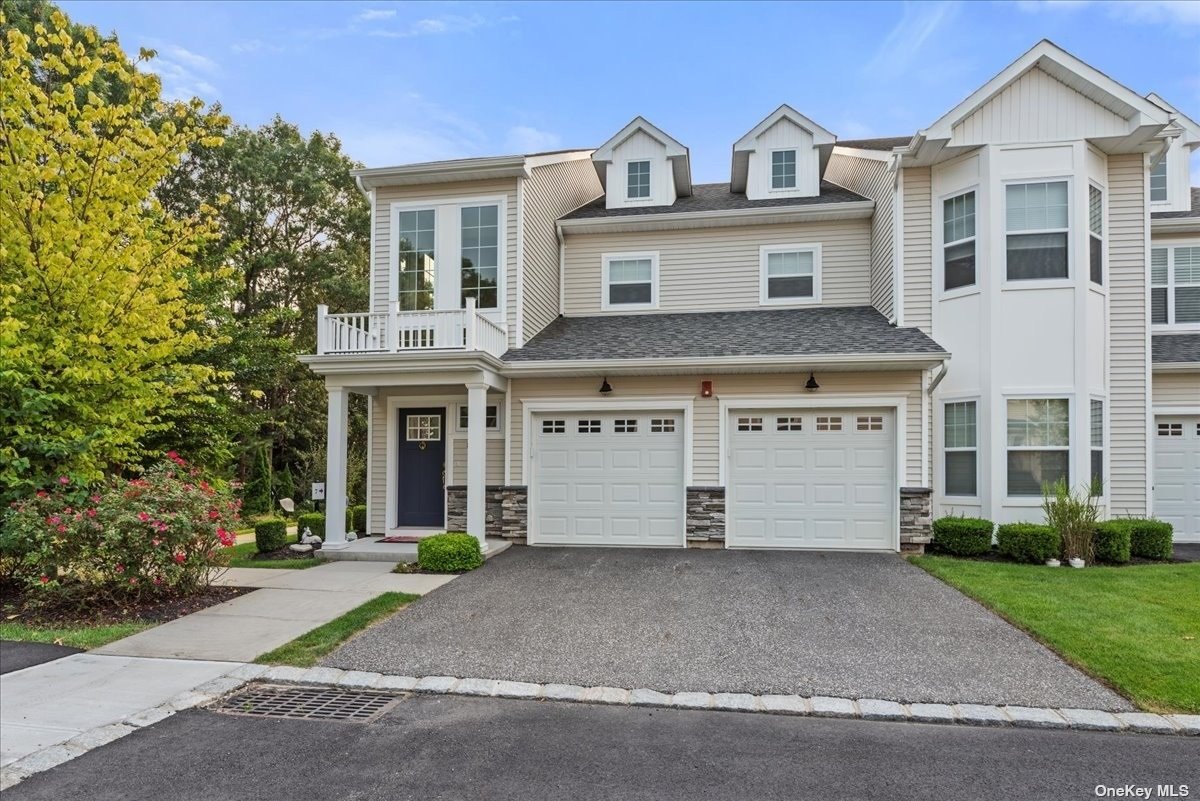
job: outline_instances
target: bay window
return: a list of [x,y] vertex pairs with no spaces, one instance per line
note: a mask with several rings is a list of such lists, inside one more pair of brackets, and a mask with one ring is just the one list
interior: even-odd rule
[[1009,497],[1040,497],[1044,485],[1054,483],[1061,479],[1070,482],[1070,423],[1069,400],[1062,398],[1044,399],[1008,399],[1007,404],[1007,493]]
[[1090,279],[1094,284],[1103,285],[1103,192],[1095,186],[1089,186],[1089,261]]
[[975,401],[945,403],[944,409],[944,494],[948,496],[975,496],[977,492],[977,426],[976,411],[977,405]]
[[945,200],[943,204],[943,244],[944,290],[973,285],[976,281],[976,227],[975,192],[971,191]]
[[1006,185],[1006,257],[1007,279],[1011,281],[1068,278],[1069,220],[1068,183],[1064,181],[1046,182],[1012,184]]

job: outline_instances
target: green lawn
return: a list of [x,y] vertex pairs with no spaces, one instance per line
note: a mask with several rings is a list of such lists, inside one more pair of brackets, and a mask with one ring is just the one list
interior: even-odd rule
[[132,622],[88,627],[80,626],[57,628],[37,628],[15,623],[0,623],[0,640],[35,642],[58,644],[88,650],[93,649],[144,630],[156,624],[144,622]]
[[[256,544],[252,541],[235,545],[227,549],[231,557],[228,567],[251,568],[286,569],[304,569],[316,566],[321,563],[319,559],[259,560],[253,558],[257,551]],[[287,540],[288,544],[294,543],[298,538],[294,535],[289,535]]]
[[350,638],[380,619],[402,608],[421,597],[413,594],[389,592],[361,605],[341,616],[257,658],[255,662],[262,664],[309,667]]
[[1058,652],[1065,659],[1115,688],[1140,706],[1151,711],[1200,713],[1200,564],[1173,564],[1075,569],[966,560],[940,556],[913,557],[910,561],[985,605]]

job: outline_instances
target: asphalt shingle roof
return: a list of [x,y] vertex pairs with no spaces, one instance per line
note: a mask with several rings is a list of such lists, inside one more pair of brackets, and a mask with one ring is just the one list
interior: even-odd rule
[[1181,218],[1200,217],[1200,187],[1191,187],[1190,191],[1191,209],[1186,211],[1152,212],[1151,219],[1166,219]]
[[1200,363],[1200,334],[1166,334],[1152,336],[1152,362],[1156,364],[1177,363]]
[[759,200],[749,200],[744,193],[731,192],[729,183],[693,185],[693,195],[679,198],[671,205],[605,209],[605,195],[563,216],[564,220],[607,217],[632,216],[675,213],[814,205],[821,204],[870,201],[865,197],[828,181],[820,181],[820,195],[809,197],[775,198]]
[[508,351],[502,358],[509,362],[607,359],[692,358],[731,356],[788,356],[886,354],[943,354],[947,351],[918,329],[893,327],[880,312],[869,306],[749,311],[560,317],[521,348]]
[[890,151],[897,147],[908,145],[912,140],[912,135],[907,136],[867,138],[855,140],[837,140],[835,146],[866,150]]

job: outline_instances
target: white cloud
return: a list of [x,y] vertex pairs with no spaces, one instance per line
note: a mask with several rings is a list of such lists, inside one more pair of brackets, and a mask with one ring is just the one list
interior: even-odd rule
[[370,31],[370,35],[391,38],[410,38],[429,35],[436,35],[465,32],[483,27],[489,24],[487,19],[480,15],[476,14],[471,16],[447,15],[417,20],[407,27],[395,29],[377,29]]
[[524,154],[554,150],[561,146],[561,137],[554,133],[540,130],[530,126],[518,125],[509,129],[504,147],[507,152]]
[[894,77],[906,70],[921,53],[923,47],[936,30],[953,15],[957,8],[957,2],[942,2],[934,4],[905,3],[901,19],[889,32],[870,60],[864,65],[864,71],[871,74],[882,74]]
[[475,122],[457,115],[415,93],[411,93],[390,104],[395,111],[394,121],[376,119],[346,122],[338,133],[345,151],[354,158],[371,167],[495,154],[494,146],[485,133]]
[[367,9],[357,14],[357,19],[363,21],[369,21],[387,19],[393,18],[397,12],[393,9]]
[[196,70],[207,73],[217,72],[217,65],[211,58],[198,54],[176,45],[169,45],[164,48],[164,52],[174,61]]
[[146,71],[157,74],[161,80],[163,98],[169,100],[187,100],[197,96],[209,102],[218,99],[220,92],[211,80],[220,73],[220,67],[213,59],[174,44],[152,44],[158,55],[144,66]]
[[1156,25],[1161,24],[1194,27],[1200,26],[1200,4],[1192,0],[1126,0],[1119,2],[1084,0],[1022,0],[1016,4],[1020,10],[1030,13],[1051,12],[1071,13],[1087,8],[1099,9],[1112,19],[1124,22]]

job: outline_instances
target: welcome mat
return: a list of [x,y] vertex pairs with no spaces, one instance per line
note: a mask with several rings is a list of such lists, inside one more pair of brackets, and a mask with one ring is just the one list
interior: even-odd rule
[[414,543],[419,541],[424,537],[417,535],[389,535],[378,540],[377,542],[394,544],[407,543]]

